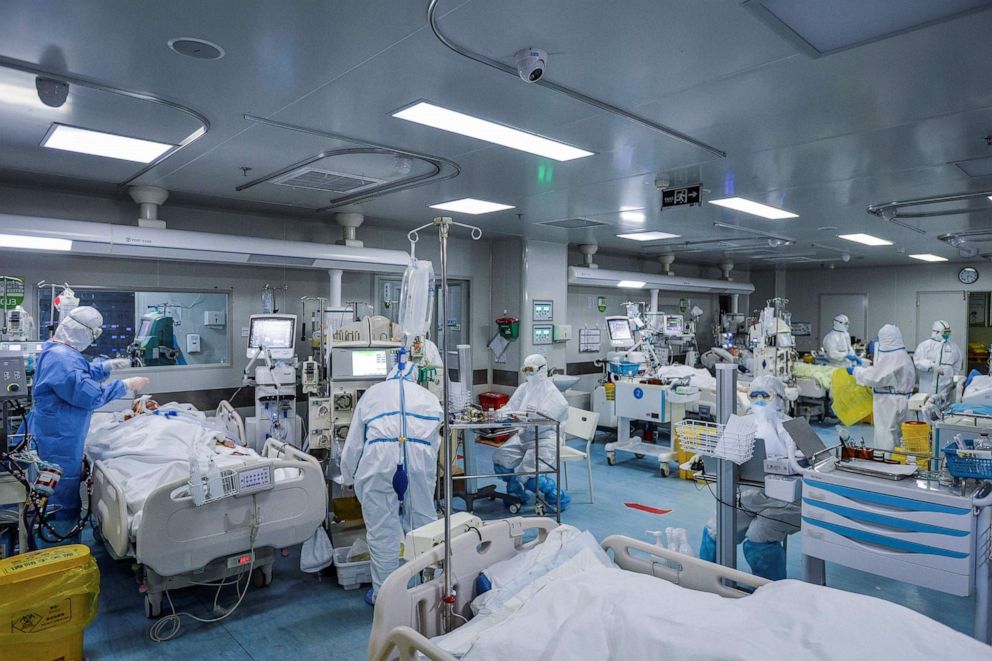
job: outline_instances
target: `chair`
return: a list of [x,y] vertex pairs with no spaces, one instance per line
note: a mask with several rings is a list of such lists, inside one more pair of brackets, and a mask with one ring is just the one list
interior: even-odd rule
[[[585,460],[587,466],[588,484],[590,503],[594,503],[592,471],[591,466],[591,445],[595,436],[599,417],[598,413],[587,411],[573,407],[569,407],[569,413],[560,445],[560,459],[564,473],[564,484],[566,491],[568,487],[568,477],[567,466],[568,462]],[[566,441],[570,438],[578,438],[586,442],[584,451],[567,445]]]

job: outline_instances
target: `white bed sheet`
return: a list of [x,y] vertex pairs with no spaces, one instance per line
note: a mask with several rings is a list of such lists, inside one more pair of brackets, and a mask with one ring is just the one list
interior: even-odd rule
[[664,378],[689,378],[689,385],[708,390],[715,390],[716,384],[716,379],[705,369],[695,368],[683,365],[671,365],[658,368],[657,372],[659,377]]
[[[240,447],[233,449],[219,446],[216,440],[230,437],[223,423],[196,410],[190,405],[172,403],[162,406],[157,414],[143,414],[124,421],[122,412],[94,415],[86,441],[86,452],[92,462],[101,461],[108,472],[123,489],[128,509],[129,527],[133,535],[140,524],[142,506],[146,498],[157,488],[172,481],[189,477],[191,457],[213,457],[216,465],[222,468],[258,461],[260,456],[250,448]],[[283,476],[278,469],[275,476],[278,481]]]
[[530,575],[520,588],[504,570],[499,578],[498,596],[486,596],[486,606],[473,621],[434,641],[455,656],[472,661],[516,659],[660,659],[671,660],[833,659],[969,659],[992,658],[992,648],[902,606],[879,599],[790,580],[780,581],[764,586],[747,598],[731,599],[683,588],[661,579],[604,566],[600,557],[586,546],[574,553],[566,552],[567,540],[562,551],[551,554],[562,560],[538,578],[533,575],[539,562],[517,562],[517,576]]

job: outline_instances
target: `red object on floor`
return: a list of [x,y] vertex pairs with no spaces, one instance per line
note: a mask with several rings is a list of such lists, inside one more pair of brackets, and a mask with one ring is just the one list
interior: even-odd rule
[[672,509],[661,509],[637,503],[626,502],[624,503],[626,507],[650,513],[662,515],[670,513]]
[[496,392],[484,392],[479,395],[478,398],[480,406],[484,411],[491,409],[498,409],[506,405],[509,400],[509,396],[505,394]]

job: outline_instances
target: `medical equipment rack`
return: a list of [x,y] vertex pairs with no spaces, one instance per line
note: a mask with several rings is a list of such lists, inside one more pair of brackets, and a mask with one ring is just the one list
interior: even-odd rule
[[[561,422],[536,412],[529,412],[526,419],[475,423],[465,422],[452,422],[447,427],[452,430],[473,430],[490,429],[497,427],[501,429],[514,430],[521,435],[529,428],[533,428],[535,457],[535,469],[533,473],[517,473],[516,475],[526,477],[532,476],[538,484],[541,476],[554,475],[557,484],[555,508],[555,520],[560,523],[560,502],[561,496],[560,473],[560,456]],[[539,457],[539,439],[541,427],[554,427],[556,440],[554,466]],[[452,482],[482,479],[503,478],[507,475],[495,473],[477,474],[451,475]],[[535,495],[535,512],[537,516],[544,516],[545,508],[550,506],[538,489]],[[490,493],[483,488],[473,494],[472,499],[501,497],[494,488]],[[445,518],[451,518],[450,498],[445,498]],[[452,467],[448,466],[444,469],[450,471]]]

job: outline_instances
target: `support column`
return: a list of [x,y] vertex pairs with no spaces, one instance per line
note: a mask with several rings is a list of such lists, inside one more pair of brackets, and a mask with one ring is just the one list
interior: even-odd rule
[[[737,553],[735,540],[736,530],[736,486],[738,479],[738,466],[730,461],[718,459],[716,463],[717,467],[716,493],[718,501],[716,563],[731,568],[736,568]],[[717,389],[716,397],[717,413],[717,421],[721,424],[726,424],[735,412],[736,408],[737,374],[737,364],[721,364],[716,365]]]

